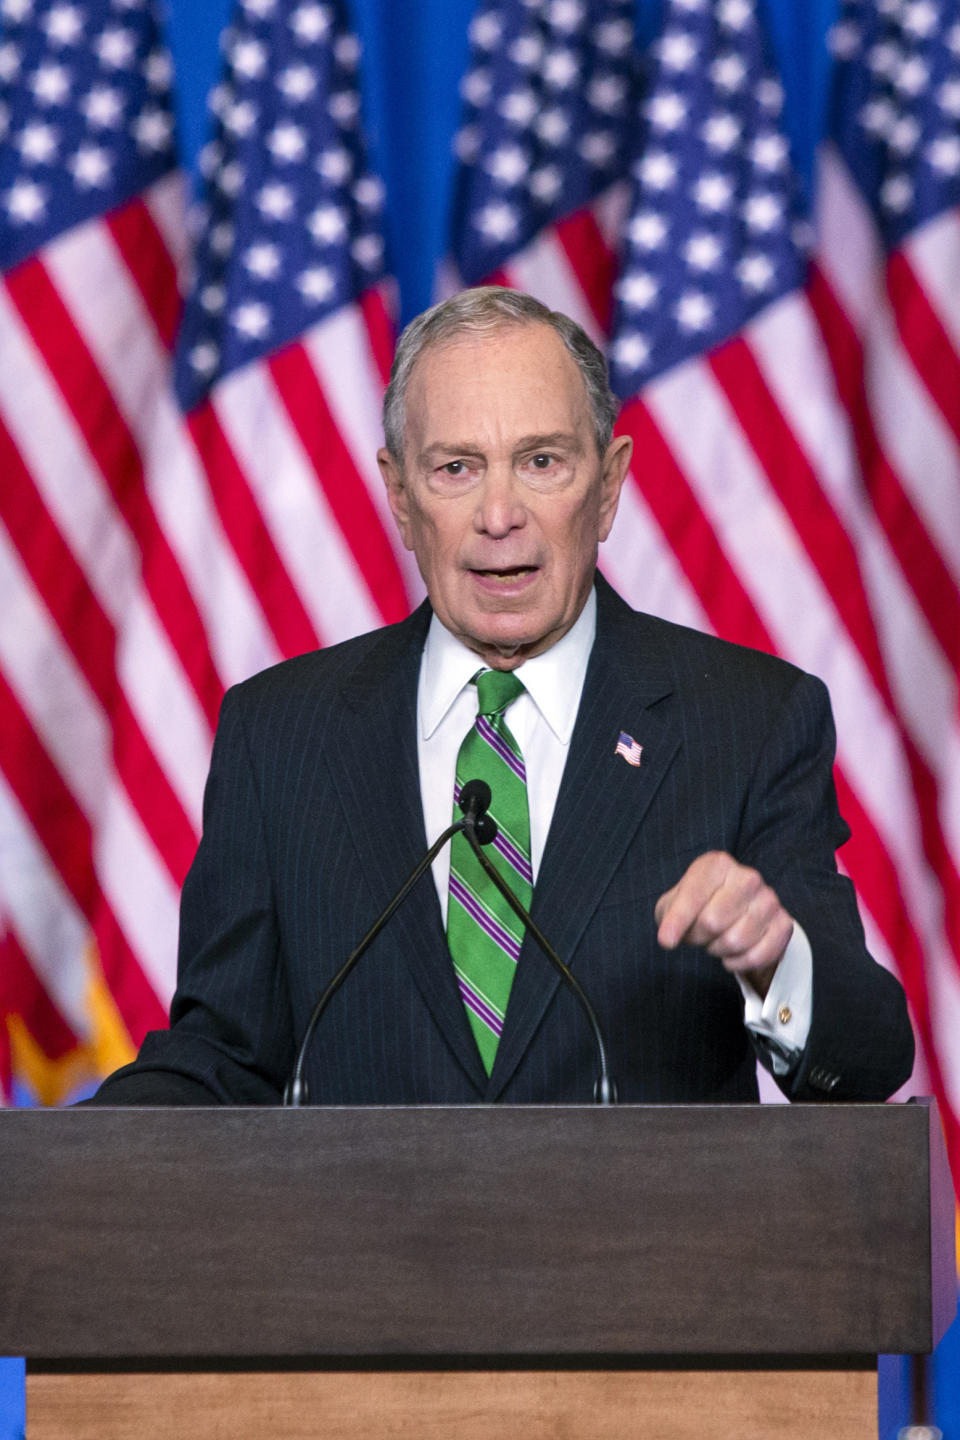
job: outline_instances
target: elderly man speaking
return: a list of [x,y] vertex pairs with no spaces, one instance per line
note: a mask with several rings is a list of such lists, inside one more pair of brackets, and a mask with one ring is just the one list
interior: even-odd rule
[[[574,322],[518,292],[489,287],[462,292],[415,319],[401,337],[386,398],[380,466],[403,543],[415,554],[429,598],[407,621],[268,669],[225,696],[205,799],[203,838],[183,891],[178,985],[169,1030],[148,1035],[137,1060],[104,1082],[96,1103],[277,1104],[316,997],[452,816],[461,784],[486,779],[499,829],[493,861],[591,996],[625,1102],[726,1102],[756,1099],[758,1055],[791,1099],[883,1099],[909,1076],[914,1048],[901,987],[867,955],[851,884],[836,871],[835,850],[847,837],[831,781],[835,737],[824,685],[784,662],[630,610],[596,572],[598,545],[609,533],[631,457],[631,439],[612,436],[616,409],[601,354]],[[591,1098],[595,1070],[591,1034],[577,1003],[478,864],[462,836],[442,853],[331,1002],[306,1067],[314,1103],[575,1102]]]

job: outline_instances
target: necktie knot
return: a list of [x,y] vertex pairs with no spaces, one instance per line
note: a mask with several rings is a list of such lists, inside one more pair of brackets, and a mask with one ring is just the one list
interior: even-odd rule
[[500,714],[525,690],[523,683],[514,673],[495,670],[486,670],[479,673],[475,678],[478,694],[478,713],[486,716]]

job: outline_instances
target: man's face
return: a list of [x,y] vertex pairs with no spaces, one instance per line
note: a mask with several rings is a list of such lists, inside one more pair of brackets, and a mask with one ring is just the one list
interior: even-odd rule
[[588,400],[579,369],[558,335],[545,324],[509,326],[484,336],[464,336],[426,350],[416,363],[407,388],[404,463],[402,472],[385,449],[378,456],[403,543],[415,553],[434,611],[443,624],[494,668],[508,670],[550,647],[573,625],[587,597],[595,570],[598,543],[609,534],[632,447],[625,436],[614,441],[602,458],[597,454]]

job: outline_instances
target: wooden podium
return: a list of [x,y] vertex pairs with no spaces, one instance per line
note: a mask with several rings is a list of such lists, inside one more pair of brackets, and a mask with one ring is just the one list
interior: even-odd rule
[[171,1110],[12,1111],[0,1114],[0,1353],[27,1355],[28,1440],[176,1440],[402,1437],[430,1440],[653,1437],[657,1440],[761,1440],[829,1435],[837,1440],[876,1440],[876,1354],[930,1351],[955,1310],[954,1203],[939,1124],[932,1104],[886,1106]]

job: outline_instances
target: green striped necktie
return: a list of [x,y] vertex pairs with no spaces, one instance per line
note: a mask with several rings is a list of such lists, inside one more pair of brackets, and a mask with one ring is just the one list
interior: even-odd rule
[[[483,870],[462,833],[452,841],[447,933],[448,943],[467,1015],[487,1073],[492,1071],[523,936],[523,926]],[[528,910],[532,899],[533,881],[530,859],[530,828],[525,766],[522,754],[506,723],[503,712],[525,689],[513,673],[486,669],[474,677],[478,693],[478,716],[462,744],[457,759],[454,815],[459,818],[458,800],[461,787],[470,779],[482,779],[489,785],[492,797],[490,811],[500,830],[496,840],[486,853]]]

